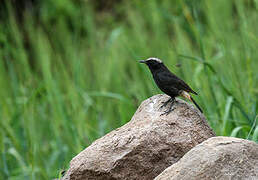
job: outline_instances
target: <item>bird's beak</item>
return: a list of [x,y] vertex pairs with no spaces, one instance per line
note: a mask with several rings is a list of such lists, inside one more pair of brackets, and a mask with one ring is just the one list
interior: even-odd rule
[[146,61],[144,60],[139,60],[139,63],[146,63]]

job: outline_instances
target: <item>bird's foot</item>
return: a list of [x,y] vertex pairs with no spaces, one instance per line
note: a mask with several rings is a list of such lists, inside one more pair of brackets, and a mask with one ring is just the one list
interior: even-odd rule
[[171,113],[174,109],[175,108],[172,108],[166,111],[159,115],[161,116],[166,115],[166,116]]
[[159,109],[163,109],[161,108],[166,107],[169,102],[172,101],[172,98],[169,98],[167,101],[163,102],[162,107],[161,105]]
[[[172,101],[170,106],[168,110],[162,113],[160,116],[167,115],[174,110],[173,104],[174,106],[175,99],[171,99],[173,98],[169,99],[169,102]],[[162,106],[166,103],[167,103],[166,101]],[[168,104],[164,105],[166,106]]]

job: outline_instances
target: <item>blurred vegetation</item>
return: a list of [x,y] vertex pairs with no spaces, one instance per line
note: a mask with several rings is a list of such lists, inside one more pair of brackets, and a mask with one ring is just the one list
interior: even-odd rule
[[208,1],[186,0],[165,1],[151,0],[147,2],[134,0],[130,1],[115,0],[111,1],[67,0],[46,0],[42,1],[32,0],[25,1],[13,0],[2,0],[0,7],[0,132],[0,179],[48,179],[58,177],[61,170],[67,168],[72,157],[81,151],[96,139],[129,121],[136,109],[143,100],[160,92],[155,85],[147,68],[139,64],[137,60],[153,56],[161,58],[172,71],[189,83],[191,87],[200,94],[194,97],[203,109],[209,123],[218,135],[239,137],[249,139],[257,142],[258,134],[257,118],[258,80],[258,36],[258,25],[257,0],[224,0]]

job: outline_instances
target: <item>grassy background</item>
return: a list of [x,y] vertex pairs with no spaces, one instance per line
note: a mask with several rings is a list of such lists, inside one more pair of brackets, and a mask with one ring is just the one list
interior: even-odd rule
[[258,96],[258,37],[258,23],[258,0],[232,0],[198,1],[186,0],[164,1],[152,0],[146,1],[110,1],[106,4],[102,1],[45,0],[28,6],[17,14],[17,7],[7,1],[2,2],[0,14],[0,98],[0,179],[47,179],[58,177],[61,169],[66,169],[72,157],[78,153],[98,138],[129,121],[141,101],[160,92],[155,85],[147,68],[139,64],[136,60],[155,56],[161,58],[170,69],[190,84],[192,88],[201,95],[194,97],[203,109],[209,123],[218,135],[240,137],[258,142],[257,102]]

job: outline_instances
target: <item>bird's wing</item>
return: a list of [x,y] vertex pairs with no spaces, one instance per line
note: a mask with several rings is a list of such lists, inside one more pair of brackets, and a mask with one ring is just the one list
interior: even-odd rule
[[184,91],[192,93],[197,95],[197,93],[190,88],[185,82],[172,73],[170,72],[161,72],[163,73],[159,75],[160,82],[161,81],[168,86],[172,86],[177,88],[179,90],[184,90]]

